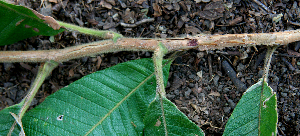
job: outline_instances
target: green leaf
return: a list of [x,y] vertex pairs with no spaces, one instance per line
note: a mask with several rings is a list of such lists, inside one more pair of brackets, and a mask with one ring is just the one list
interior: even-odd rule
[[64,29],[55,30],[47,25],[44,21],[45,20],[40,19],[29,9],[25,7],[9,4],[2,1],[0,1],[0,23],[1,21],[0,30],[0,46],[4,45],[11,44],[20,40],[39,35],[50,36],[55,35],[63,31]]
[[[169,136],[204,136],[204,134],[202,130],[195,124],[188,119],[174,104],[164,97],[163,98],[163,107],[166,120],[166,126],[168,133]],[[163,122],[161,106],[159,98],[156,98],[150,105],[147,112],[144,122],[146,126],[144,131],[145,135],[161,136],[165,135],[165,130]]]
[[265,81],[262,85],[263,80],[251,86],[244,94],[237,105],[227,123],[225,129],[224,134],[225,136],[230,135],[234,136],[239,135],[260,136],[269,136],[276,135],[277,130],[276,132],[278,118],[277,111],[277,107],[276,100],[277,102],[276,94],[268,85]]
[[[142,135],[144,127],[143,120],[149,105],[155,97],[156,81],[155,81],[153,64],[151,59],[140,59],[116,65],[116,66],[88,75],[47,97],[43,103],[26,113],[22,119],[24,128],[26,135],[85,135],[89,130],[91,135]],[[169,62],[163,68],[164,72],[165,82],[167,81],[170,62]]]
[[[0,111],[0,135],[2,136],[7,135],[12,125],[14,124],[15,120],[11,114],[12,113],[18,114],[20,109],[22,106],[21,102],[20,104],[17,104],[6,108]],[[16,125],[14,130],[12,134],[14,136],[19,136],[19,133],[21,129],[20,128],[18,125]]]

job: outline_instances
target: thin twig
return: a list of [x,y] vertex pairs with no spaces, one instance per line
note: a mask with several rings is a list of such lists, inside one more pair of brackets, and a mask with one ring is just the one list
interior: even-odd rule
[[208,54],[208,59],[209,71],[210,79],[213,79],[212,68],[212,61],[211,54]]
[[137,27],[137,26],[145,23],[152,22],[156,19],[152,18],[149,18],[151,19],[144,19],[137,22],[133,24],[121,23],[120,24],[121,26],[126,27],[132,28]]
[[287,20],[287,24],[298,26],[300,26],[300,23],[291,21],[289,20]]
[[270,13],[271,11],[269,8],[259,1],[257,0],[253,0],[253,2],[254,2],[260,6],[265,10]]
[[238,34],[216,35],[198,35],[190,37],[184,38],[157,39],[133,38],[119,38],[115,41],[111,40],[107,40],[85,44],[66,48],[64,49],[47,50],[29,51],[4,51],[0,52],[0,62],[45,62],[49,60],[53,60],[57,62],[63,62],[69,60],[86,56],[90,56],[98,54],[111,52],[122,51],[151,51],[153,52],[156,48],[160,41],[168,50],[170,52],[181,50],[186,50],[194,48],[197,48],[201,51],[209,50],[220,49],[227,47],[242,46],[269,45],[271,46],[276,45],[283,45],[300,40],[300,29],[298,30],[287,31],[281,32],[267,33],[249,34]]

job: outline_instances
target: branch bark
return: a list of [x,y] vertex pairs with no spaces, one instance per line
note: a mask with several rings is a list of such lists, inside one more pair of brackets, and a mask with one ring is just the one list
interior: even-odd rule
[[51,60],[53,60],[57,62],[61,62],[86,56],[90,56],[98,54],[111,52],[122,51],[150,51],[154,52],[157,46],[160,41],[168,50],[168,52],[171,52],[179,50],[186,50],[194,48],[197,48],[201,51],[208,50],[221,49],[226,47],[243,46],[268,45],[270,46],[275,45],[283,45],[300,40],[300,29],[297,30],[287,31],[282,32],[247,34],[237,34],[215,35],[203,35],[189,36],[185,38],[156,39],[134,38],[124,38],[124,37],[112,40],[106,40],[70,47],[63,49],[46,50],[30,51],[4,51],[0,52],[0,62],[45,62]]

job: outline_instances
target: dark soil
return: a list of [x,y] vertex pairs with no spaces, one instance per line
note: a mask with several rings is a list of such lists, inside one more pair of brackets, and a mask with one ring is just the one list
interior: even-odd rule
[[[42,13],[53,17],[58,20],[96,29],[116,31],[128,37],[142,37],[155,38],[178,37],[203,33],[208,34],[226,34],[270,32],[299,29],[300,23],[300,1],[274,0],[261,1],[268,9],[264,8],[251,0],[231,0],[225,1],[195,0],[188,1],[172,0],[168,1],[156,0],[116,0],[58,1],[54,0],[44,1],[42,6],[40,0],[19,0],[19,4],[28,6]],[[266,46],[258,46],[254,47],[247,47],[227,48],[223,50],[200,52],[196,50],[191,50],[175,60],[171,67],[169,81],[167,87],[167,97],[208,135],[221,135],[229,117],[246,88],[254,84],[261,78],[266,50]],[[300,99],[300,73],[300,41],[289,45],[279,47],[273,56],[270,72],[269,84],[277,94],[278,103],[278,135],[299,135],[300,131]],[[118,52],[72,60],[60,64],[42,86],[33,103],[33,107],[42,102],[48,96],[61,88],[86,75],[129,60],[152,57],[152,53],[146,52]],[[0,109],[4,108],[17,103],[24,97],[36,75],[39,63],[0,63]],[[34,50],[63,48],[89,42],[95,41],[100,39],[75,32],[66,31],[55,36],[55,42],[50,42],[49,37],[40,36],[27,39],[12,45],[0,47],[1,51],[10,50]],[[132,28],[126,27],[148,18],[154,18],[154,20],[143,24],[136,25]],[[232,71],[226,75],[227,70]]]

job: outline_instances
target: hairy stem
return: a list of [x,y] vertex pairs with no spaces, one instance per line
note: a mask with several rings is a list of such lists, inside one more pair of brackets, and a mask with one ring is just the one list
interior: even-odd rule
[[271,46],[276,45],[283,45],[300,40],[300,30],[292,30],[294,31],[289,31],[269,33],[249,34],[238,34],[216,35],[198,35],[191,37],[181,38],[159,39],[132,38],[119,38],[115,41],[111,40],[107,40],[96,42],[70,47],[63,49],[48,50],[28,51],[4,51],[0,52],[0,62],[45,62],[51,60],[53,60],[57,62],[61,62],[86,56],[96,55],[96,54],[112,52],[121,51],[150,51],[155,52],[156,46],[160,42],[167,48],[169,52],[181,50],[186,50],[194,48],[197,48],[201,51],[208,50],[221,49],[226,47],[243,46],[267,45]]
[[[264,74],[262,78],[262,85],[260,97],[260,107],[263,107],[263,96],[264,96],[263,94],[265,86],[265,82],[269,81],[268,80],[268,75],[270,66],[273,53],[276,49],[277,49],[278,45],[275,45],[271,47],[269,46],[268,45],[268,50],[267,50],[265,59],[264,64]],[[259,125],[260,127],[261,121],[261,108],[259,108]],[[261,131],[260,128],[261,127],[257,128],[259,129],[258,131],[260,132]]]
[[29,107],[35,95],[38,91],[40,87],[43,83],[46,78],[47,77],[48,77],[53,70],[60,63],[58,63],[54,61],[47,61],[44,65],[39,68],[37,76],[32,84],[32,85],[29,92],[25,98],[23,99],[24,103],[23,107],[20,110],[19,114],[19,118],[22,119],[26,111]]
[[158,46],[154,52],[153,59],[155,71],[156,81],[157,86],[156,89],[156,93],[160,102],[162,112],[162,116],[165,132],[165,136],[168,136],[168,131],[167,129],[165,116],[163,104],[163,98],[167,97],[166,96],[166,92],[165,92],[163,72],[162,67],[162,63],[164,55],[168,52],[168,49],[160,42],[158,45]]
[[155,71],[157,87],[156,89],[157,93],[161,94],[160,95],[165,97],[166,96],[166,92],[165,92],[163,76],[162,63],[164,55],[169,51],[164,47],[165,46],[161,43],[159,43],[157,48],[154,52],[153,59]]
[[82,27],[75,25],[59,21],[57,21],[59,25],[64,26],[66,28],[71,30],[76,31],[87,34],[99,37],[105,39],[114,39],[114,42],[117,38],[124,37],[120,34],[112,31],[104,31],[93,29]]
[[268,80],[268,75],[270,67],[272,56],[275,50],[277,49],[278,45],[273,45],[275,46],[270,47],[272,46],[268,46],[268,49],[266,53],[264,64],[264,72],[263,79],[266,83]]
[[[33,99],[46,78],[48,77],[53,70],[53,69],[57,67],[59,63],[56,62],[51,60],[52,61],[48,61],[44,63],[46,64],[41,65],[39,69],[36,77],[34,81],[31,86],[30,90],[26,96],[20,103],[24,103],[21,105],[23,105],[20,110],[18,116],[19,121],[21,121],[22,118],[29,107]],[[9,136],[12,133],[16,124],[16,121],[12,126],[8,134]]]

